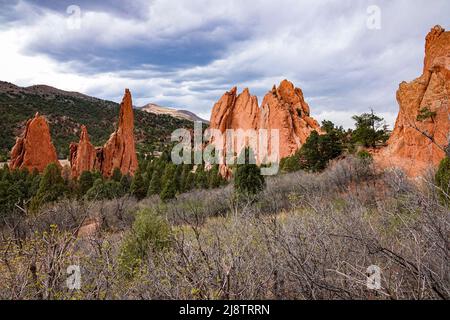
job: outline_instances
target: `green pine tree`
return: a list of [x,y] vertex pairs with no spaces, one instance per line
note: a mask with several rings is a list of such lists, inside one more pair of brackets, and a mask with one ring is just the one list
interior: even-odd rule
[[147,194],[147,188],[145,183],[144,178],[140,169],[138,169],[135,174],[130,188],[132,196],[133,195],[139,200],[144,199]]
[[182,181],[183,165],[176,165],[176,167],[173,179],[175,186],[175,188],[177,192],[181,191],[182,187]]
[[250,160],[254,159],[254,155],[253,151],[249,148],[244,148],[241,153],[240,158],[242,158],[245,156],[245,164],[237,164],[236,171],[235,170],[234,188],[236,193],[241,196],[252,196],[256,195],[262,191],[265,187],[265,179],[261,174],[261,170],[256,164],[252,164]]
[[352,117],[355,121],[356,128],[352,134],[352,138],[353,142],[363,145],[365,147],[375,147],[379,144],[383,144],[387,141],[388,137],[387,127],[384,123],[384,119],[376,115],[372,112],[373,113],[365,113],[361,115],[356,115]]
[[64,196],[67,190],[64,179],[62,178],[60,169],[55,163],[51,163],[45,168],[36,196],[32,200],[29,208],[33,211],[38,210],[43,204],[56,201],[57,200]]
[[198,165],[198,166],[195,172],[195,184],[196,188],[201,189],[207,189],[209,186],[208,182],[208,178],[207,174],[203,165]]
[[161,200],[166,201],[175,197],[177,191],[176,186],[176,179],[177,179],[175,175],[176,171],[176,166],[172,164],[168,164],[164,173],[164,175],[162,179],[162,189],[160,194]]
[[208,174],[209,187],[212,188],[217,188],[221,186],[226,184],[226,180],[221,176],[219,169],[219,165],[218,164],[214,164]]
[[[325,129],[326,133],[321,135],[320,135],[314,130],[310,135],[305,143],[301,148],[297,154],[299,161],[300,168],[303,169],[315,172],[325,169],[330,160],[334,159],[341,155],[343,151],[342,142],[342,137],[338,129],[333,129],[334,125],[330,122],[326,123],[331,125]],[[296,163],[292,164],[292,168],[296,169]],[[289,162],[284,165],[289,165]],[[296,161],[296,159],[290,161]]]
[[79,197],[83,197],[87,192],[92,187],[94,183],[94,179],[93,174],[89,171],[83,171],[78,180],[78,185]]
[[122,178],[122,174],[120,169],[119,168],[115,168],[113,171],[113,173],[111,179],[116,182],[120,182],[121,178]]
[[132,177],[128,174],[124,175],[123,175],[120,181],[121,186],[124,194],[127,194],[131,192],[130,189],[131,189]]
[[147,194],[147,196],[150,196],[158,194],[161,192],[161,183],[162,171],[160,165],[153,170],[153,173],[150,182]]
[[438,192],[440,196],[442,203],[447,204],[445,205],[450,205],[450,159],[449,157],[445,157],[441,162],[437,171],[435,175],[435,183],[438,188]]

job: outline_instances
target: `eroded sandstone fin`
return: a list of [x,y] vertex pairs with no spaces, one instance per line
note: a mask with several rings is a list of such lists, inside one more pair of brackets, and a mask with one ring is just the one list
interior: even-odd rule
[[37,112],[33,118],[28,120],[23,133],[22,136],[16,139],[16,143],[11,152],[10,168],[15,169],[21,169],[25,168],[31,171],[36,169],[41,173],[50,163],[54,163],[61,167],[58,160],[56,150],[51,140],[50,129],[46,120],[46,119]]

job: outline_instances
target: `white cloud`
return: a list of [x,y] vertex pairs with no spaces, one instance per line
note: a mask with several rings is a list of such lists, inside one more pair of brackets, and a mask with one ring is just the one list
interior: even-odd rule
[[[285,0],[274,3],[270,1],[212,1],[200,0],[185,2],[167,0],[153,2],[148,6],[141,4],[139,17],[131,19],[126,15],[119,15],[110,10],[82,10],[81,30],[68,30],[66,13],[30,5],[22,0],[15,9],[21,14],[20,20],[0,26],[0,40],[2,44],[1,79],[25,86],[40,83],[119,101],[125,87],[132,89],[135,105],[141,105],[151,102],[169,104],[176,108],[186,108],[207,118],[214,103],[225,91],[236,85],[241,89],[247,87],[260,98],[274,85],[286,77],[302,88],[313,113],[321,120],[327,118],[346,127],[352,126],[351,116],[374,108],[392,127],[398,107],[394,97],[399,83],[404,80],[409,81],[420,75],[422,69],[424,37],[433,25],[439,23],[446,27],[450,3],[444,0],[437,0],[431,5],[425,1],[308,1]],[[191,55],[205,56],[205,62],[183,66],[159,65],[150,59],[143,64],[126,67],[126,52],[155,48],[176,44],[180,50],[183,43],[189,46]],[[381,9],[381,31],[366,29],[367,5],[378,4]],[[120,67],[108,70],[103,55],[107,49],[125,53],[108,59],[121,59]],[[211,61],[206,61],[205,42],[214,45],[219,52]],[[86,55],[93,47],[95,55]],[[86,72],[87,63],[90,69]]]

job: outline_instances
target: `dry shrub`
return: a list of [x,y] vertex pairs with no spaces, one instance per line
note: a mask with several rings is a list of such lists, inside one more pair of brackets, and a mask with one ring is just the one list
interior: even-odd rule
[[[47,209],[39,216],[27,219],[26,232],[19,239],[14,232],[4,233],[0,249],[0,298],[25,299],[47,298],[52,299],[78,298],[83,299],[318,299],[450,299],[449,258],[450,211],[439,200],[439,194],[432,180],[426,177],[418,181],[409,181],[401,171],[376,172],[370,163],[349,157],[333,164],[322,174],[299,172],[267,178],[266,189],[256,201],[235,203],[231,186],[215,190],[191,192],[165,204],[153,197],[140,202],[127,198],[91,203],[63,202]],[[123,242],[123,231],[129,231],[137,208],[149,208],[171,224],[172,236],[169,247],[164,250],[148,250],[146,258],[131,279],[120,272],[119,249]],[[85,285],[79,292],[70,292],[61,285],[66,264],[81,263]],[[85,239],[76,239],[71,232],[87,216],[101,217],[102,227],[97,234]],[[367,267],[377,265],[381,271],[381,287],[375,291],[367,288]],[[50,242],[43,233],[33,230],[48,231],[48,223],[57,225],[58,232]],[[65,257],[51,256],[51,248],[56,248]],[[37,279],[30,270],[40,270]]]

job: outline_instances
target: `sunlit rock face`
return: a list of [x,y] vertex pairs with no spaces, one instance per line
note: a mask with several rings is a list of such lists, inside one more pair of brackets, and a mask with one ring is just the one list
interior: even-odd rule
[[[252,130],[267,129],[269,133],[267,146],[269,154],[273,149],[274,143],[271,139],[270,134],[270,130],[277,129],[279,133],[279,159],[289,156],[296,152],[306,141],[311,132],[315,130],[320,132],[320,124],[310,116],[310,109],[304,98],[303,93],[300,88],[295,88],[293,84],[287,80],[283,80],[278,87],[274,86],[273,89],[266,94],[260,107],[259,108],[257,97],[251,94],[246,87],[238,96],[236,87],[225,93],[214,106],[211,114],[210,125],[210,129],[216,129],[223,133],[228,129],[239,130]],[[240,153],[239,144],[235,141],[231,141],[225,136],[221,142],[223,150],[232,149],[236,155]],[[230,172],[223,166],[221,166],[221,172],[223,176],[230,177]],[[215,141],[216,144],[220,142]]]
[[[450,32],[446,32],[441,26],[435,26],[426,37],[424,66],[423,73],[420,77],[409,83],[402,82],[397,92],[397,99],[400,108],[393,132],[385,149],[374,156],[377,162],[385,167],[398,167],[404,170],[409,176],[414,177],[420,176],[429,168],[436,167],[445,156],[444,148],[448,143],[450,128],[449,95],[450,91]],[[429,110],[431,116],[425,119],[418,118],[422,110]]]
[[80,176],[82,172],[87,171],[93,171],[96,167],[96,151],[95,147],[91,144],[88,133],[87,128],[83,125],[81,128],[80,142],[76,143],[71,143],[70,148],[70,155],[69,159],[71,164],[71,177],[76,178]]
[[25,168],[31,171],[36,169],[40,172],[44,171],[48,164],[54,163],[60,166],[57,156],[56,150],[51,140],[50,131],[46,118],[36,113],[35,117],[27,121],[25,129],[21,137],[17,138],[16,143],[11,152],[10,168],[15,169],[21,169]]
[[135,148],[134,129],[134,118],[131,94],[127,88],[120,107],[119,122],[117,129],[110,137],[104,146],[102,152],[101,171],[104,176],[111,176],[115,168],[119,168],[123,174],[127,174],[134,175],[138,165],[137,157]]
[[110,177],[115,168],[119,168],[123,175],[127,174],[134,175],[138,165],[137,157],[135,148],[134,127],[134,117],[132,105],[132,100],[130,91],[126,89],[120,108],[118,127],[103,147],[96,148],[90,143],[86,127],[82,127],[82,129],[79,143],[72,143],[70,147],[70,161],[72,169],[72,177],[75,178],[80,176],[83,171],[92,171],[97,170],[101,172],[103,176]]

